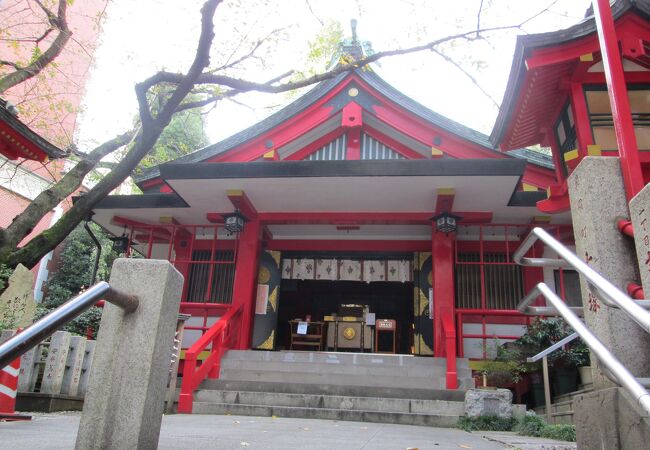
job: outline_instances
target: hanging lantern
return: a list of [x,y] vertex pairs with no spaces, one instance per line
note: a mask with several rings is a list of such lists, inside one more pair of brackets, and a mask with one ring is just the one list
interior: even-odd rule
[[444,212],[440,214],[435,216],[431,220],[435,221],[436,231],[440,232],[444,232],[446,234],[457,231],[457,223],[463,218],[448,212]]
[[116,237],[108,237],[112,242],[112,250],[118,253],[125,253],[128,249],[130,241],[128,236],[124,233],[122,236]]
[[223,214],[224,222],[224,226],[227,231],[231,233],[237,233],[243,231],[245,222],[245,217],[238,211],[240,210],[235,210],[235,212],[230,214]]

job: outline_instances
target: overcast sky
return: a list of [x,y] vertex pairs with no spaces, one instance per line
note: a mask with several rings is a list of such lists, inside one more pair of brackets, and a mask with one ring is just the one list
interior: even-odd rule
[[[350,33],[350,18],[358,19],[357,33],[360,39],[370,41],[375,51],[409,47],[477,27],[479,6],[483,4],[480,20],[482,28],[517,24],[545,10],[519,30],[490,33],[484,39],[447,45],[442,49],[469,71],[497,103],[501,102],[509,72],[517,34],[544,32],[566,27],[581,21],[590,0],[456,0],[452,2],[423,0],[316,0],[240,1],[230,0],[217,7],[216,36],[212,54],[212,64],[221,64],[234,54],[245,54],[250,43],[267,36],[271,31],[281,29],[279,37],[270,40],[260,48],[259,59],[251,60],[241,69],[228,72],[249,80],[262,82],[300,66],[308,51],[308,44],[328,20],[340,21],[347,37]],[[84,101],[84,111],[80,116],[78,134],[81,148],[89,148],[129,128],[137,109],[133,86],[160,69],[185,72],[193,59],[200,23],[200,0],[138,0],[113,0],[110,4]],[[433,110],[465,125],[489,134],[498,111],[495,105],[460,71],[431,51],[381,60],[381,67],[374,67],[378,74],[398,89]],[[292,96],[251,93],[237,97],[237,102],[222,102],[209,114],[207,131],[211,141],[215,142],[259,121],[291,100]]]

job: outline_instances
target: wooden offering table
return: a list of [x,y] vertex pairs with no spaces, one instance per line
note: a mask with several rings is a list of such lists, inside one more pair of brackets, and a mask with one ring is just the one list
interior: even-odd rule
[[323,339],[323,332],[324,322],[304,321],[297,319],[289,320],[291,338],[290,343],[290,349],[293,350],[295,346],[300,346],[309,347],[318,351],[322,351]]
[[333,348],[335,352],[341,349],[346,349],[356,350],[361,352],[368,351],[372,351],[373,345],[373,337],[372,328],[368,325],[362,317],[340,317],[326,316],[325,320],[328,322],[327,341],[327,348]]

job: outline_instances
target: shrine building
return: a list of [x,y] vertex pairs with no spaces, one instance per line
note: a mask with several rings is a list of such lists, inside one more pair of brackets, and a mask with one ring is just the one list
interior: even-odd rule
[[[591,16],[567,30],[519,37],[503,105],[490,137],[429,110],[392,87],[370,68],[352,70],[320,83],[280,111],[225,140],[141,173],[135,180],[144,195],[109,196],[96,206],[93,220],[116,236],[124,236],[130,252],[169,261],[186,277],[180,311],[191,315],[186,324],[183,348],[188,349],[215,326],[228,327],[233,338],[225,348],[203,347],[199,361],[212,352],[233,349],[295,350],[393,353],[447,358],[447,388],[457,388],[456,358],[485,359],[493,357],[495,345],[519,338],[532,319],[517,312],[516,305],[541,280],[550,285],[571,305],[582,305],[578,276],[572,271],[521,267],[512,262],[512,254],[534,226],[543,226],[567,246],[574,243],[566,180],[581,159],[589,155],[618,155],[595,22]],[[650,60],[648,53],[650,8],[639,2],[617,1],[613,8],[645,184],[650,178]],[[552,149],[550,156],[527,148],[539,144]],[[352,39],[345,48],[353,55],[356,42]],[[543,249],[535,246],[530,252],[542,256]]]

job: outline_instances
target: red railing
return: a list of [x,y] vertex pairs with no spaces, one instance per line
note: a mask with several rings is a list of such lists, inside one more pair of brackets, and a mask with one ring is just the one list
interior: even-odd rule
[[[458,340],[458,357],[465,357],[464,353],[464,339],[482,339],[482,351],[483,355],[482,359],[488,359],[488,351],[487,346],[488,340],[517,340],[521,335],[508,335],[496,333],[489,333],[487,330],[488,325],[504,324],[519,325],[529,325],[534,318],[522,314],[516,310],[495,310],[473,309],[456,309],[456,317]],[[481,325],[482,333],[464,333],[463,323],[475,323]],[[495,319],[489,320],[488,317],[496,318],[501,317],[501,322]],[[464,320],[467,318],[471,320]]]
[[[235,345],[239,337],[240,323],[243,305],[238,305],[233,307],[197,341],[185,352],[185,362],[182,383],[178,403],[178,413],[192,413],[194,392],[205,378],[218,378],[220,369],[221,359],[226,352]],[[204,351],[210,346],[210,355],[201,364],[197,369],[197,357]]]

